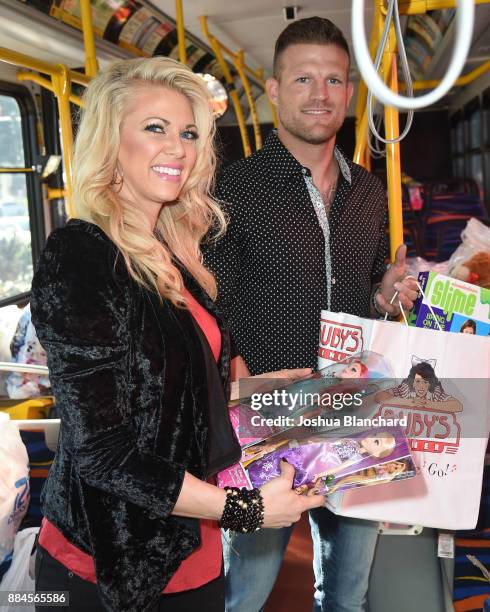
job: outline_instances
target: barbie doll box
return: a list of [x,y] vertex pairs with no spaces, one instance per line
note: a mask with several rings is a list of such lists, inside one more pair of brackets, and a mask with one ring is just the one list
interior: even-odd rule
[[[384,483],[414,477],[416,472],[406,437],[401,427],[380,427],[349,434],[340,434],[340,430],[306,435],[302,427],[297,427],[279,436],[274,436],[257,444],[244,448],[240,463],[218,474],[218,486],[260,487],[267,482],[281,474],[281,461],[285,460],[295,468],[293,487],[297,493],[310,495],[319,494],[328,495],[335,492],[353,488]],[[297,438],[287,437],[296,434]]]
[[429,329],[439,329],[433,315],[435,315],[442,330],[447,331],[488,336],[490,332],[490,290],[434,272],[421,272],[417,277],[422,290],[419,294],[409,318],[409,323],[414,326]]
[[248,461],[242,459],[242,465],[246,466],[251,483],[254,487],[260,487],[271,479],[280,475],[280,461],[285,460],[295,468],[293,487],[298,494],[328,494],[337,491],[360,486],[376,484],[415,476],[415,469],[405,434],[401,427],[381,427],[367,430],[346,436],[338,437],[335,432],[321,433],[302,439],[284,439],[277,442],[275,451],[271,440],[265,442],[264,453],[257,452],[261,445],[247,449],[254,452]]
[[374,396],[393,382],[391,369],[381,355],[365,351],[330,365],[304,378],[285,385],[284,379],[253,378],[242,381],[242,399],[230,406],[229,416],[233,427],[242,447],[242,461],[218,473],[217,479],[219,487],[230,486],[251,487],[247,469],[249,464],[293,439],[302,439],[316,432],[323,434],[334,432],[337,438],[345,437],[364,428],[353,424],[354,417],[359,420],[372,417],[378,408]]

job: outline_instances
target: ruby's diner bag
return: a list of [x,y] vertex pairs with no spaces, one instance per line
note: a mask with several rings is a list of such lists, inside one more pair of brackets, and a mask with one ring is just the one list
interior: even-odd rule
[[392,388],[385,390],[376,397],[378,407],[375,416],[406,419],[406,430],[417,472],[416,478],[391,483],[387,486],[365,487],[327,497],[327,507],[339,515],[371,520],[448,529],[471,529],[476,525],[481,492],[483,467],[489,429],[490,394],[489,387],[490,365],[490,338],[461,333],[451,333],[407,326],[402,323],[360,318],[352,315],[322,311],[319,350],[319,369],[366,350],[381,354],[390,362],[396,378]]

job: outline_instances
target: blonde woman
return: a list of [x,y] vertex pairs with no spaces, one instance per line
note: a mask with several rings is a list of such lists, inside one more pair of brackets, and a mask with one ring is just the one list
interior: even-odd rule
[[33,282],[31,306],[34,324],[47,354],[52,384],[62,421],[58,450],[43,493],[44,522],[40,532],[36,572],[36,590],[70,591],[70,610],[151,611],[201,610],[216,611],[225,608],[219,526],[246,533],[261,527],[281,527],[295,522],[303,511],[322,502],[301,499],[291,490],[293,468],[284,464],[281,476],[261,489],[250,492],[218,489],[212,482],[215,472],[237,461],[241,454],[228,418],[226,397],[230,367],[229,335],[212,302],[216,295],[215,279],[202,264],[199,243],[213,224],[220,231],[225,220],[209,195],[216,163],[212,143],[214,127],[203,82],[189,70],[166,57],[116,62],[94,79],[87,89],[74,154],[74,202],[78,217],[50,235]]

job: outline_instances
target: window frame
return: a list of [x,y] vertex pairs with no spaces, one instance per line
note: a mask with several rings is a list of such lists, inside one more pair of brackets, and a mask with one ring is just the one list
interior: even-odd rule
[[[37,127],[37,115],[35,102],[30,91],[25,87],[5,81],[0,81],[0,95],[13,97],[18,104],[21,120],[21,129],[24,151],[24,168],[34,167],[34,161],[39,152],[39,147]],[[31,238],[31,256],[34,270],[46,239],[46,229],[45,225],[43,192],[39,175],[35,172],[24,172],[26,180],[26,190]],[[29,297],[30,292],[26,291],[0,300],[0,308],[13,304],[24,303]]]

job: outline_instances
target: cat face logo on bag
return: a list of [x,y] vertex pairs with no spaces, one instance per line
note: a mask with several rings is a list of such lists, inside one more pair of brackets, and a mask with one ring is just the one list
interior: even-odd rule
[[322,318],[320,327],[319,352],[319,357],[333,361],[339,362],[363,350],[363,341],[362,328],[358,326],[346,324],[342,324]]

